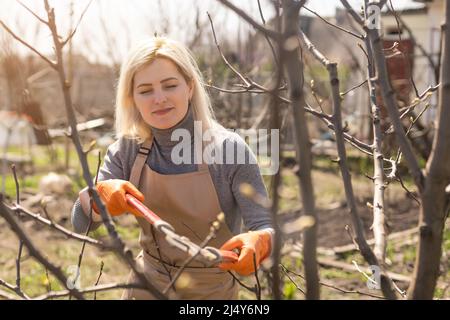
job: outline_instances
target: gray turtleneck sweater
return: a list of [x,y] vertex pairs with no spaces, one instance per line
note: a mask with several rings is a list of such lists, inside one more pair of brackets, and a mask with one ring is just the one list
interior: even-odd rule
[[[220,144],[214,147],[222,147],[223,157],[223,164],[207,164],[209,169],[227,225],[234,234],[242,233],[242,220],[246,230],[254,230],[269,229],[273,233],[271,216],[269,211],[244,195],[240,191],[241,184],[250,184],[260,196],[267,198],[267,193],[255,156],[242,138],[235,133],[225,130],[221,130]],[[197,171],[197,166],[193,161],[189,164],[175,164],[171,158],[172,149],[179,141],[172,141],[172,132],[176,129],[184,129],[190,132],[192,138],[191,142],[192,150],[194,145],[194,118],[190,107],[185,117],[174,127],[164,130],[152,128],[154,139],[152,147],[146,163],[153,170],[163,174],[179,174]],[[103,164],[99,172],[98,181],[113,179],[129,180],[132,167],[139,149],[139,145],[136,140],[121,138],[108,147]],[[83,210],[78,198],[73,207],[71,219],[75,231],[80,233],[85,232],[89,223],[88,215]],[[245,150],[245,163],[239,163],[235,161],[233,165],[226,161],[226,155],[230,148]],[[93,223],[91,230],[95,229],[102,223]],[[191,151],[192,158],[195,152]],[[236,160],[237,152],[235,154],[234,160]]]

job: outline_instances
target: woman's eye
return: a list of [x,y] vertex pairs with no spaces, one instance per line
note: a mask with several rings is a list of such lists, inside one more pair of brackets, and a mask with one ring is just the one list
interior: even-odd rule
[[152,92],[154,90],[148,90],[140,92],[140,94],[147,94]]
[[170,85],[165,88],[173,89],[171,88],[175,88],[178,86],[176,85]]

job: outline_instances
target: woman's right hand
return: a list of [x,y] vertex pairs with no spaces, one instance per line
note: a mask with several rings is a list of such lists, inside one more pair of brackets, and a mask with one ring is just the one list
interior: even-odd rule
[[[139,212],[128,204],[125,195],[128,193],[132,195],[140,201],[143,202],[144,200],[144,196],[133,184],[128,181],[119,179],[112,179],[110,180],[105,180],[97,183],[96,186],[98,193],[106,207],[109,213],[113,216],[124,214],[125,212],[129,212],[137,216],[142,216]],[[96,213],[100,213],[94,202],[93,208]]]

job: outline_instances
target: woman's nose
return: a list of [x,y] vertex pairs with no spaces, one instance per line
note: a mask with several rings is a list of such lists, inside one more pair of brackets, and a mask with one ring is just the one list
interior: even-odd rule
[[158,104],[162,103],[166,101],[166,96],[162,90],[156,90],[154,96],[154,103]]

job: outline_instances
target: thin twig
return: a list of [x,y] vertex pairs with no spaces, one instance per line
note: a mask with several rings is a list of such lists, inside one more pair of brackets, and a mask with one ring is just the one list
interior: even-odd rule
[[[12,211],[5,206],[2,199],[0,199],[0,215],[3,216],[17,236],[23,241],[28,250],[29,254],[38,260],[42,264],[52,272],[61,283],[63,285],[67,287],[68,285],[68,281],[66,277],[60,268],[56,266],[49,262],[39,250],[35,247],[33,243],[25,232],[15,219],[14,219]],[[83,295],[75,288],[68,288],[71,294],[72,294],[78,299],[84,300]]]
[[17,300],[17,297],[2,290],[0,290],[0,297],[5,299],[8,300]]
[[253,252],[253,263],[255,272],[254,274],[256,282],[255,287],[256,296],[257,300],[261,300],[261,287],[258,275],[258,271],[256,259],[256,254],[257,253]]
[[358,24],[363,25],[364,25],[364,21],[362,17],[357,13],[347,1],[348,0],[341,0],[341,2],[345,8],[346,8],[348,12]]
[[419,97],[413,100],[411,104],[411,105],[399,109],[401,119],[408,115],[410,111],[420,104],[420,102],[424,102],[427,99],[435,92],[439,89],[440,85],[440,83],[438,83],[438,84],[434,86],[430,86],[421,94],[419,94]]
[[306,294],[304,290],[294,281],[295,280],[291,278],[288,272],[286,267],[284,265],[280,264],[281,268],[284,273],[288,278],[301,293],[305,295]]
[[368,82],[369,81],[365,80],[351,88],[346,91],[341,93],[341,97],[342,97],[356,89],[368,83]]
[[199,249],[194,254],[184,261],[170,282],[165,288],[162,292],[165,296],[166,295],[170,288],[173,287],[178,278],[179,278],[184,270],[196,257],[201,252],[200,249],[201,249],[208,245],[209,242],[216,237],[218,231],[220,227],[220,221],[217,228],[216,226],[215,228],[214,222],[207,237],[203,240],[199,246]]
[[[409,72],[409,75],[410,81],[412,85],[416,95],[416,97],[419,97],[419,93],[415,82],[413,76],[411,64],[409,59],[406,55],[401,49],[400,51],[407,67],[407,72]],[[390,6],[391,7],[387,6],[389,10],[393,13],[396,21],[399,41],[399,43],[402,43],[402,35],[401,37],[402,31],[400,26],[399,17],[399,16],[393,6],[392,1],[393,0],[389,0]]]
[[[144,285],[136,283],[134,284],[122,284],[110,283],[112,284],[107,284],[89,287],[83,289],[79,289],[79,292],[83,294],[95,292],[108,291],[119,289],[140,289],[145,290],[146,288]],[[34,300],[45,300],[53,298],[57,298],[64,297],[70,295],[70,291],[66,290],[56,292],[52,292],[32,298]]]
[[[95,286],[98,286],[98,284],[102,275],[104,264],[104,263],[102,260],[101,262],[99,274],[96,281]],[[95,301],[97,297],[96,294],[97,296],[97,291],[94,291],[94,299]]]
[[[21,257],[23,249],[23,242],[20,238],[19,242],[19,246],[18,253],[16,260],[16,286],[18,290],[21,290]],[[12,164],[11,167],[12,170],[15,183],[16,191],[16,203],[20,205],[20,187],[17,176],[15,164]]]
[[408,39],[412,41],[413,47],[417,47],[422,54],[427,59],[428,63],[432,70],[433,70],[435,83],[439,83],[439,69],[434,60],[431,53],[430,55],[429,51],[428,53],[421,43],[417,42],[416,37],[415,37],[413,32],[409,26],[408,26],[400,15],[398,15],[397,18],[401,23],[402,27],[408,32]]
[[[92,199],[90,199],[90,203],[89,222],[88,227],[85,233],[85,237],[88,237],[88,235],[92,226],[93,220],[92,216],[93,214],[93,203]],[[82,260],[83,257],[86,244],[86,240],[84,241],[83,241],[81,250],[78,259],[78,266],[77,264],[78,269],[76,270],[81,270],[81,266]],[[98,180],[98,176],[101,164],[101,151],[98,152],[98,157],[96,173],[95,178],[95,184],[96,186]],[[77,272],[74,282],[75,284],[81,272]],[[69,301],[71,298],[71,296],[69,296]]]
[[9,205],[4,204],[7,208],[15,212],[24,213],[37,221],[50,227],[62,233],[66,236],[72,239],[81,241],[85,241],[90,244],[98,247],[104,249],[112,249],[112,246],[106,244],[101,241],[85,236],[79,234],[71,231],[58,224],[55,223],[51,220],[44,218],[38,214],[34,213],[20,205],[15,205],[12,207],[7,206]]
[[50,278],[48,271],[48,270],[49,269],[45,268],[46,277],[47,281],[47,291],[48,293],[52,291],[52,288]]
[[261,25],[253,19],[244,11],[238,8],[228,0],[217,0],[241,17],[251,25],[257,30],[264,34],[265,34],[275,40],[276,40],[281,36],[278,32],[268,29]]
[[15,0],[30,13],[39,21],[45,25],[49,25],[47,24],[49,23],[40,17],[28,7],[24,4],[23,3],[23,2],[19,0]]
[[90,0],[90,1],[85,8],[82,13],[75,27],[69,36],[61,43],[62,47],[63,47],[72,39],[76,32],[83,18],[83,17],[90,6],[93,0]]
[[49,64],[52,68],[56,70],[57,64],[53,61],[52,61],[43,54],[41,53],[32,46],[18,36],[1,20],[0,21],[0,25],[15,39],[31,50],[33,52],[36,54]]
[[217,48],[222,58],[222,59],[225,63],[241,80],[247,87],[250,87],[250,83],[246,78],[245,76],[244,76],[235,69],[228,61],[224,55],[221,49],[219,44],[218,44],[216,35],[212,19],[208,12],[207,13],[208,17],[210,21],[211,28],[213,33],[214,40]]
[[[271,49],[274,59],[275,62],[278,68],[280,67],[279,62],[276,55],[275,50],[270,40],[269,36],[264,33],[264,37],[265,37]],[[261,0],[257,0],[258,7],[260,15],[262,21],[264,26],[266,25],[266,21],[265,21],[261,6],[260,1]]]
[[0,286],[2,286],[12,291],[18,295],[20,297],[24,299],[28,300],[31,298],[28,296],[18,287],[8,283],[5,281],[1,279],[0,280]]
[[335,24],[331,23],[321,16],[316,12],[310,9],[305,6],[303,6],[304,9],[310,12],[316,16],[321,20],[327,24],[333,27],[350,35],[359,39],[359,40],[363,40],[364,38],[364,36],[360,34],[358,34],[352,31],[346,29]]
[[[340,288],[322,281],[319,282],[322,286],[330,288],[338,291],[342,293],[355,294],[364,295],[362,296],[367,296],[379,299],[386,299],[386,298],[382,296],[364,292],[357,290],[348,290]],[[289,273],[291,273],[303,279],[304,281],[304,276],[291,270],[290,270],[284,266],[281,266]]]
[[[417,116],[413,120],[410,124],[405,134],[407,137],[416,123],[424,113],[430,106],[430,105],[428,102],[425,106]],[[400,162],[401,157],[402,153],[400,148],[398,148],[397,152],[396,161],[395,159],[396,164],[399,164]]]
[[230,271],[227,272],[233,277],[235,281],[237,281],[239,285],[251,292],[256,294],[255,288],[250,287],[246,285],[242,282]]
[[227,89],[218,87],[211,84],[204,84],[205,86],[209,88],[214,89],[221,92],[235,94],[248,93],[246,92],[254,93],[263,94],[268,92],[261,90],[237,89]]
[[395,179],[400,183],[401,187],[405,190],[408,195],[416,201],[419,206],[421,205],[421,203],[419,199],[414,195],[414,193],[409,190],[405,185],[400,175],[396,174]]

